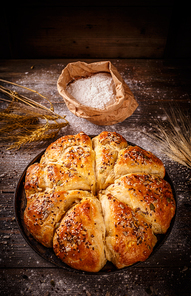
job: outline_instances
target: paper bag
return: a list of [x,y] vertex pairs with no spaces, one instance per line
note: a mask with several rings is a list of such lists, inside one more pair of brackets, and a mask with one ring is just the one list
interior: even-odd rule
[[[95,124],[100,125],[112,125],[124,121],[127,117],[131,116],[136,109],[138,105],[131,91],[120,75],[117,70],[110,61],[104,61],[91,63],[79,62],[70,63],[63,69],[57,83],[58,92],[63,98],[69,110],[74,114],[79,117],[84,118]],[[101,110],[96,108],[92,108],[81,104],[71,95],[66,91],[67,85],[73,81],[80,78],[88,77],[92,75],[101,72],[105,72],[110,73],[113,79],[115,85],[116,95],[116,99],[114,104],[108,106],[104,109]]]

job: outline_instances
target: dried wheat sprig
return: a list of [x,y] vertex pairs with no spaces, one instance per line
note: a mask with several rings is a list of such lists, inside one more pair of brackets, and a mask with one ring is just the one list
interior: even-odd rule
[[[37,117],[42,119],[45,117],[49,120],[55,120],[60,119],[58,115],[56,114],[51,114],[51,115],[47,112],[43,110],[31,108],[31,107],[18,102],[14,102],[12,101],[7,108],[2,111],[0,111],[0,118],[1,122],[3,120],[11,120],[11,118],[18,117],[16,118],[31,117]],[[1,97],[0,99],[1,101]]]
[[[15,142],[7,149],[18,149],[26,144],[29,144],[33,142],[41,142],[52,138],[58,135],[58,133],[62,127],[65,127],[68,123],[64,116],[59,115],[54,112],[52,104],[48,99],[37,92],[30,89],[8,81],[0,79],[0,81],[12,84],[29,90],[38,94],[49,101],[52,107],[50,109],[16,92],[6,88],[0,85],[0,91],[13,100],[0,99],[9,103],[8,107],[0,112],[1,125],[0,130],[0,140],[4,141],[4,142],[8,141]],[[45,124],[42,123],[38,120],[43,120],[47,120]],[[62,120],[62,122],[57,122],[58,118]],[[49,120],[55,122],[50,124]]]
[[[24,96],[19,94],[15,91],[10,90],[0,85],[0,91],[5,94],[11,98],[13,98],[20,101],[25,104],[27,104],[33,108],[39,108],[45,110],[50,113],[53,114],[55,114],[53,110],[49,109],[41,104],[34,101]],[[61,118],[60,115],[59,117]]]
[[24,120],[29,118],[29,117],[27,114],[26,116],[12,113],[8,113],[1,111],[0,112],[1,120],[3,120],[7,121],[7,120],[11,121]]
[[65,126],[65,123],[60,123],[55,126],[52,125],[52,129],[55,130],[50,132],[50,128],[51,129],[49,122],[47,121],[45,125],[41,125],[38,129],[36,129],[31,133],[27,135],[26,134],[22,136],[20,134],[19,136],[15,138],[15,142],[7,149],[20,149],[23,145],[32,143],[37,142],[48,140],[57,136],[61,128]]
[[[36,108],[40,111],[41,110],[46,111],[47,115],[47,116],[51,116],[51,115],[58,119],[65,119],[65,116],[62,116],[55,113],[52,106],[51,107],[50,109],[41,104],[30,99],[25,96],[19,94],[15,91],[13,91],[0,85],[0,92],[1,92],[8,96],[13,100],[17,100],[25,104],[26,104],[32,108]],[[40,95],[39,93],[23,86],[21,86],[15,83],[10,83],[20,87],[25,88]],[[41,96],[47,100],[52,104],[49,99],[41,95]],[[9,83],[8,81],[0,79],[0,81],[6,82]],[[0,101],[1,100],[5,101],[5,99],[1,99],[0,97]]]
[[7,123],[0,128],[0,135],[4,133],[11,133],[14,131],[12,130],[20,129],[24,129],[27,127],[25,126],[30,126],[30,127],[39,121],[38,118],[32,117],[27,117],[29,118],[24,117],[22,118],[12,118],[15,119],[10,121],[12,122],[8,123]]
[[165,111],[167,118],[167,124],[158,120],[159,119],[155,120],[155,124],[154,128],[155,132],[153,134],[147,133],[143,133],[153,139],[156,144],[160,147],[161,151],[173,160],[191,169],[191,126],[190,121],[191,123],[191,118],[182,113],[180,108],[175,108],[170,108],[170,112]]
[[24,86],[20,85],[19,84],[4,80],[5,79],[0,79],[1,82],[8,83],[22,88],[30,91],[37,94],[49,102],[50,106],[50,110],[53,111],[54,111],[54,109],[51,101],[47,98],[38,92],[34,90]]
[[13,149],[20,149],[21,147],[22,146],[26,144],[31,144],[29,143],[38,141],[43,140],[44,132],[48,130],[48,121],[45,125],[33,131],[30,135],[18,136],[18,140],[8,148],[8,150]]
[[41,123],[33,124],[36,122],[29,121],[23,122],[23,125],[20,121],[17,125],[17,123],[11,124],[8,127],[7,125],[2,128],[2,133],[0,128],[0,142],[5,142],[10,141],[15,142],[7,149],[19,149],[26,144],[30,144],[32,142],[41,142],[56,137],[61,129],[67,125],[68,124],[64,122],[60,122],[50,123],[45,117],[46,123],[46,124]]

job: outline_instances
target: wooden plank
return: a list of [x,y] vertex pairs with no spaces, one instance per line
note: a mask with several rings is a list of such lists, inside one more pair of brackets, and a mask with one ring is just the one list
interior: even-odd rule
[[[155,117],[161,118],[165,118],[163,107],[168,110],[170,104],[181,104],[182,111],[188,112],[191,89],[190,81],[191,77],[191,66],[189,62],[180,62],[170,61],[166,62],[159,60],[113,60],[112,61],[125,81],[129,86],[139,104],[139,107],[132,116],[118,126],[125,126],[121,132],[128,135],[128,130],[124,128],[127,123],[129,127],[136,129],[141,126],[148,130],[150,129]],[[56,85],[59,76],[62,70],[68,63],[77,60],[46,60],[42,61],[36,60],[12,60],[8,62],[1,60],[1,77],[31,88],[48,97],[54,103],[55,111],[63,115],[67,115],[67,119],[71,125],[63,129],[61,134],[66,133],[75,133],[79,132],[82,123],[84,131],[90,134],[102,132],[103,127],[95,126],[84,119],[77,118],[69,112],[61,97],[58,93]],[[41,98],[25,90],[15,88],[14,86],[9,86],[16,90],[27,96],[27,95],[44,104],[49,107],[46,101],[41,101]],[[131,140],[137,141],[135,134]],[[84,60],[91,63],[96,60]]]
[[14,269],[3,270],[1,274],[2,279],[0,282],[1,294],[2,296],[13,295],[11,296],[20,295],[42,295],[46,296],[55,295],[62,296],[60,295],[75,296],[83,295],[92,296],[123,296],[131,295],[138,296],[159,295],[178,296],[182,295],[186,296],[190,296],[190,290],[191,286],[190,279],[190,270],[185,267],[181,268],[174,267],[174,268],[161,269],[157,268],[130,268],[128,272],[121,272],[111,275],[98,276],[78,275],[70,273],[67,273],[60,269]]
[[[189,101],[189,97],[191,90],[190,82],[191,76],[191,63],[187,60],[183,62],[182,60],[177,61],[173,60],[166,61],[160,60],[129,59],[118,60],[114,59],[110,59],[132,91],[132,92],[136,94],[138,100],[148,100],[159,103],[159,101],[171,101],[173,98],[176,102],[178,99],[185,102]],[[70,62],[77,61],[76,59],[58,60],[60,59],[48,60],[32,60],[22,60],[0,61],[1,65],[1,77],[8,80],[30,87],[52,99],[52,102],[59,103],[63,102],[57,91],[56,82],[64,67]],[[83,59],[81,60],[90,63],[95,61],[95,59]],[[18,89],[26,94],[26,90]],[[34,94],[30,93],[31,97]],[[11,86],[9,87],[16,88]]]
[[52,7],[45,7],[39,6],[37,10],[36,7],[24,7],[15,14],[15,10],[9,10],[8,19],[12,41],[13,55],[16,58],[69,58],[128,58],[161,58],[164,52],[172,8],[170,7],[102,7],[102,10],[98,7],[60,7],[56,6]]

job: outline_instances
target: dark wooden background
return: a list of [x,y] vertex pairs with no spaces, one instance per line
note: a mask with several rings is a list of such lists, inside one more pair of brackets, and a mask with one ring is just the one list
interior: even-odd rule
[[157,0],[136,0],[106,1],[102,0],[92,1],[65,1],[61,0],[49,1],[38,0],[18,1],[13,2],[5,1],[1,4],[0,31],[0,38],[1,42],[0,51],[1,58],[115,58],[187,58],[191,57],[191,22],[189,5],[189,1]]

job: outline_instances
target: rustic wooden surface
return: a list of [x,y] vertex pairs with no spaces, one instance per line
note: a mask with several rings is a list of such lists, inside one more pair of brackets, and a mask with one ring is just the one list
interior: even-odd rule
[[[18,151],[7,151],[1,142],[0,153],[0,195],[0,260],[1,276],[0,287],[1,295],[40,295],[44,296],[55,295],[122,296],[127,295],[140,296],[153,295],[172,296],[181,295],[186,296],[191,295],[190,264],[191,254],[190,250],[191,242],[191,179],[190,170],[172,161],[160,152],[160,147],[154,146],[150,139],[145,136],[142,131],[152,131],[155,118],[159,118],[165,121],[166,117],[163,108],[169,108],[169,104],[173,105],[178,104],[183,111],[191,113],[190,99],[191,89],[191,62],[186,60],[111,60],[133,92],[138,102],[139,106],[132,116],[128,118],[123,122],[112,126],[97,126],[83,119],[78,118],[69,112],[57,90],[56,83],[61,71],[71,60],[0,60],[0,77],[32,88],[51,99],[57,113],[65,114],[70,125],[62,129],[59,135],[74,134],[83,131],[90,135],[99,133],[104,130],[116,131],[123,135],[126,139],[151,151],[161,158],[172,181],[176,192],[177,200],[177,213],[174,226],[167,240],[156,253],[145,262],[138,265],[119,272],[106,275],[80,275],[69,272],[57,267],[46,261],[33,251],[21,235],[15,217],[13,203],[15,189],[20,176],[27,165],[37,154],[49,144],[49,141],[43,146],[36,145],[33,149],[28,150],[24,148]],[[35,95],[30,94],[31,97],[45,103]],[[22,94],[26,94],[26,90],[22,90]],[[89,62],[94,60],[83,60]]]

